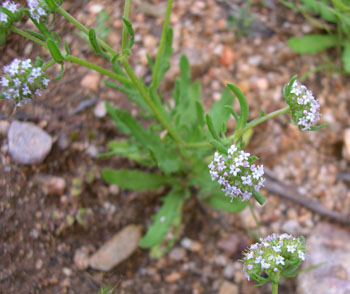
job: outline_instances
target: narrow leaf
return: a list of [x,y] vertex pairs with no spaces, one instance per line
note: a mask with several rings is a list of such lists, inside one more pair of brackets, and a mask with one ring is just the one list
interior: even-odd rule
[[177,189],[173,189],[163,200],[163,204],[155,216],[153,217],[154,221],[153,225],[151,225],[146,234],[140,241],[140,247],[145,248],[149,248],[154,246],[162,242],[164,238],[167,234],[170,226],[175,218],[181,213],[182,209],[181,209],[184,199],[185,192]]
[[247,122],[249,115],[249,108],[248,103],[246,98],[239,88],[236,85],[232,84],[227,84],[227,87],[235,94],[239,101],[240,105],[240,117],[238,125],[236,129],[239,130],[245,126]]
[[319,52],[338,45],[338,39],[336,35],[332,35],[331,34],[327,35],[308,35],[301,37],[293,37],[288,40],[288,44],[292,50],[302,54],[309,54]]
[[209,130],[212,136],[215,140],[220,141],[220,139],[215,129],[210,115],[208,113],[206,116],[206,122]]
[[248,202],[247,201],[243,201],[238,198],[234,198],[233,197],[232,202],[230,198],[231,197],[225,196],[223,192],[219,190],[217,190],[212,192],[212,196],[206,199],[205,202],[214,208],[217,209],[233,213],[236,213],[242,211],[246,207]]
[[109,59],[111,57],[108,54],[103,51],[98,42],[96,35],[95,29],[91,28],[90,27],[88,34],[90,43],[93,48],[97,54],[101,55],[102,56]]
[[51,39],[47,39],[46,43],[50,52],[50,53],[54,60],[58,63],[62,63],[64,61],[64,57],[62,55],[60,50],[57,46],[55,42]]
[[212,145],[220,152],[218,153],[225,154],[227,153],[227,148],[219,141],[214,139],[215,140],[211,140],[210,143]]
[[102,171],[102,176],[105,181],[110,184],[114,184],[122,188],[136,191],[140,190],[151,189],[156,189],[165,185],[167,185],[171,182],[169,178],[164,176],[153,173],[151,174],[140,171],[134,170],[118,170],[106,169]]
[[342,59],[343,65],[345,72],[350,73],[350,42],[348,42],[344,44],[344,47],[342,55]]

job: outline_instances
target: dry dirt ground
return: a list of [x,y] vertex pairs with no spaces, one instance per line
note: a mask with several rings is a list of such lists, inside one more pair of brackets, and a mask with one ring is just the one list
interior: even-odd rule
[[[105,87],[101,77],[83,68],[67,64],[64,77],[57,82],[53,82],[43,96],[32,104],[13,111],[13,106],[4,100],[0,104],[0,119],[8,121],[17,120],[34,122],[47,131],[55,140],[52,150],[43,163],[36,166],[20,166],[13,161],[7,151],[7,138],[1,137],[0,192],[0,293],[8,294],[53,293],[96,293],[102,285],[116,286],[116,293],[218,293],[223,281],[237,284],[240,293],[270,293],[269,285],[257,289],[243,277],[238,260],[243,249],[253,241],[251,234],[256,228],[248,209],[238,215],[231,215],[200,206],[193,196],[186,206],[184,216],[185,229],[181,238],[190,238],[198,245],[194,251],[182,249],[180,240],[174,246],[182,252],[178,260],[166,255],[158,260],[151,260],[147,250],[138,249],[130,258],[107,273],[89,269],[81,270],[76,255],[82,251],[93,252],[113,235],[128,224],[141,224],[145,231],[152,215],[159,206],[163,191],[136,193],[108,186],[99,175],[104,167],[136,167],[134,163],[120,158],[101,160],[95,158],[96,153],[105,151],[108,141],[122,136],[108,117],[98,118],[94,116],[94,106],[100,101],[108,101],[137,115],[137,108],[122,94]],[[288,117],[276,118],[258,127],[253,136],[249,149],[284,183],[298,187],[298,191],[306,198],[315,200],[327,208],[349,216],[350,210],[349,182],[345,179],[349,174],[349,163],[344,156],[344,129],[349,128],[350,96],[350,77],[327,71],[307,72],[325,63],[327,56],[339,64],[336,50],[316,55],[300,56],[290,50],[286,44],[287,38],[314,30],[303,18],[282,6],[276,1],[252,1],[251,16],[259,24],[246,32],[244,25],[237,30],[229,21],[230,15],[244,5],[244,1],[176,0],[170,24],[174,27],[174,54],[188,53],[195,71],[194,75],[202,82],[206,110],[215,101],[227,81],[237,84],[247,96],[251,106],[251,118],[264,109],[268,112],[283,107],[282,86],[295,74],[307,76],[304,82],[320,100],[324,120],[330,122],[330,127],[317,132],[301,133],[289,123]],[[151,76],[146,66],[145,52],[154,57],[163,19],[159,16],[165,1],[149,1],[156,8],[150,9],[135,0],[130,15],[137,33],[131,61],[138,75],[147,79]],[[307,236],[319,221],[331,221],[303,207],[265,191],[267,205],[255,208],[264,234],[281,231],[287,222],[295,224]],[[111,17],[109,24],[112,30],[107,40],[116,48],[120,48],[122,1],[64,1],[64,7],[89,27],[93,24],[98,10],[103,6]],[[48,52],[11,33],[6,47],[0,49],[2,66],[19,56],[25,58],[38,55],[47,60]],[[77,37],[75,29],[59,17],[56,29],[69,44],[73,54],[103,65],[103,61],[91,52],[87,44]],[[47,176],[58,176],[66,182],[66,189],[55,195],[46,195],[42,180]],[[292,279],[284,282],[280,289],[281,294],[295,293],[296,281]],[[67,223],[67,216],[75,217],[83,208],[87,212],[81,222]],[[168,96],[173,78],[170,74],[164,88]],[[51,77],[57,74],[57,68],[50,70]],[[82,102],[87,102],[87,107],[79,109]],[[30,28],[29,23],[22,23],[23,27]],[[228,244],[238,244],[232,249]]]

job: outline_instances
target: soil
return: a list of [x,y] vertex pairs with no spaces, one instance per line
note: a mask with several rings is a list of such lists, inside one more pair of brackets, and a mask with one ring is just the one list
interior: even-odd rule
[[[116,287],[115,293],[218,293],[224,280],[237,284],[240,293],[271,293],[268,285],[256,288],[243,277],[238,260],[242,250],[252,242],[256,227],[248,209],[236,215],[215,211],[198,203],[194,194],[186,205],[184,216],[184,232],[174,248],[181,248],[181,238],[189,238],[198,244],[200,250],[186,250],[181,260],[175,260],[166,255],[158,260],[151,259],[147,250],[138,249],[131,257],[108,273],[87,269],[80,269],[76,254],[85,250],[89,255],[128,224],[142,224],[145,231],[150,222],[150,217],[158,208],[165,191],[132,192],[111,187],[101,179],[101,172],[105,167],[122,168],[138,168],[134,163],[118,157],[101,160],[94,155],[107,150],[107,142],[122,136],[108,117],[96,118],[93,110],[99,101],[107,101],[138,116],[137,107],[127,100],[126,96],[104,86],[101,77],[84,68],[67,63],[63,78],[51,84],[45,94],[30,105],[15,109],[6,100],[0,103],[0,119],[8,121],[17,120],[33,122],[45,129],[54,139],[53,149],[42,164],[34,166],[18,166],[8,154],[6,136],[0,137],[1,153],[0,237],[1,241],[0,293],[8,294],[61,293],[97,293],[102,286]],[[204,103],[207,111],[228,81],[238,85],[248,98],[251,108],[251,119],[263,109],[267,112],[283,107],[282,86],[295,74],[306,77],[304,82],[320,101],[324,120],[330,122],[330,127],[316,132],[301,133],[290,124],[287,116],[271,120],[256,128],[248,149],[284,183],[296,186],[301,194],[320,203],[326,208],[350,215],[349,183],[343,175],[349,175],[350,164],[344,155],[344,129],[349,128],[350,96],[350,77],[327,71],[312,71],[330,59],[340,64],[339,53],[335,50],[312,55],[298,55],[288,48],[287,41],[290,36],[300,36],[307,32],[317,32],[303,17],[284,7],[277,1],[253,1],[249,9],[250,17],[259,24],[250,28],[236,28],[229,22],[231,14],[244,7],[244,1],[175,0],[171,24],[174,29],[174,55],[189,49],[198,53],[209,62],[207,68],[200,65],[195,77],[202,82]],[[154,0],[149,2],[156,8],[149,10],[138,1],[131,6],[131,17],[136,33],[136,43],[133,49],[131,61],[138,75],[147,80],[151,76],[146,66],[145,50],[154,57],[161,32],[162,18],[156,15],[166,1]],[[255,206],[263,235],[283,231],[283,225],[290,220],[296,221],[306,237],[319,221],[330,221],[304,208],[265,191],[267,203],[264,207]],[[115,49],[120,49],[122,1],[64,1],[63,7],[87,26],[93,25],[98,10],[103,6],[111,18],[108,24],[113,31],[107,39]],[[46,61],[49,57],[46,51],[11,33],[6,46],[0,49],[2,65],[8,64],[14,57],[33,58],[38,55]],[[55,26],[62,39],[68,41],[72,54],[102,65],[109,66],[90,50],[89,46],[77,36],[74,27],[59,17]],[[46,176],[56,176],[64,179],[67,188],[58,195],[46,195],[41,179]],[[296,293],[296,279],[282,282],[280,294]],[[220,242],[230,238],[239,241],[239,247],[225,251]],[[165,94],[170,97],[170,87],[173,77],[169,76]],[[60,68],[52,68],[48,73],[53,77],[58,74]],[[82,220],[77,220],[78,211],[86,213]],[[22,27],[31,28],[28,21]],[[229,131],[235,125],[230,120]],[[73,224],[66,221],[75,217]]]

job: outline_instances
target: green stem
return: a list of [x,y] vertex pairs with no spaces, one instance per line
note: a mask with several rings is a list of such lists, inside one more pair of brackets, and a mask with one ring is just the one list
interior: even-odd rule
[[[281,109],[270,113],[266,115],[259,118],[255,119],[250,122],[243,128],[232,135],[228,138],[229,141],[236,140],[241,136],[248,130],[269,119],[279,115],[282,114],[290,112],[290,108],[291,107],[287,106]],[[184,147],[191,149],[198,148],[203,148],[212,146],[210,143],[206,142],[198,142],[196,143],[185,143]]]
[[272,283],[272,294],[278,294],[278,284],[276,283]]
[[158,78],[160,63],[163,53],[167,37],[168,30],[171,12],[172,10],[172,6],[173,0],[168,0],[164,23],[163,27],[162,34],[158,50],[155,62],[153,73],[152,83],[152,87],[156,88],[158,85]]
[[43,71],[47,71],[45,70],[47,69],[57,63],[56,62],[53,58],[52,60],[51,60],[43,65],[42,68]]
[[121,59],[121,63],[129,77],[136,87],[144,100],[146,102],[153,112],[158,121],[161,123],[175,141],[180,144],[185,144],[181,138],[180,138],[176,132],[168,122],[163,116],[146,91],[144,86],[134,73],[131,67],[126,58]]
[[69,61],[73,63],[78,64],[96,71],[102,74],[103,75],[107,76],[121,82],[122,83],[126,85],[133,85],[133,83],[129,80],[122,76],[108,70],[102,67],[96,65],[87,61],[74,56],[68,55],[70,56],[65,57],[65,60]]
[[255,222],[256,223],[259,235],[259,237],[262,237],[261,229],[259,220],[258,220],[254,210],[254,208],[251,202],[248,202],[248,205],[249,207]]
[[11,29],[11,31],[20,35],[40,45],[46,48],[47,48],[47,46],[45,42],[24,31],[14,26],[12,26]]
[[[87,35],[89,31],[87,27],[86,27],[82,24],[70,14],[65,10],[62,7],[58,7],[56,11],[58,12],[65,18],[74,25],[74,26]],[[97,36],[97,40],[100,46],[113,56],[117,53],[117,52],[112,49],[108,44],[99,38]]]
[[[124,48],[125,50],[127,46],[127,42],[128,32],[125,24],[123,24],[122,37],[122,52],[124,52]],[[129,18],[130,6],[130,0],[125,0],[124,12],[123,17],[127,19]]]
[[266,115],[253,120],[247,124],[246,124],[244,128],[241,129],[228,138],[231,140],[236,140],[240,138],[246,131],[256,126],[269,119],[279,115],[282,114],[287,113],[290,111],[290,107],[288,106],[286,106],[286,107],[270,113]]

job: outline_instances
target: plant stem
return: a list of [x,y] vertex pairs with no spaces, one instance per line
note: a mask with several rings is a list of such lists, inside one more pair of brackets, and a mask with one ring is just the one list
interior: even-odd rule
[[121,59],[121,63],[129,77],[134,84],[137,88],[142,97],[151,109],[157,119],[164,127],[175,141],[180,144],[185,144],[173,128],[163,116],[146,91],[144,86],[134,73],[131,67],[126,58]]
[[272,294],[278,294],[278,284],[276,283],[272,283]]
[[[87,35],[88,35],[89,31],[87,27],[86,27],[82,24],[70,14],[65,10],[61,7],[58,7],[56,11],[58,12],[65,18],[74,25],[74,26]],[[112,49],[108,44],[99,38],[97,36],[97,41],[102,48],[103,48],[109,53],[113,56],[117,53],[117,52]]]
[[[243,128],[229,137],[228,140],[230,141],[234,139],[235,140],[236,140],[241,136],[248,130],[269,119],[279,115],[281,114],[288,113],[290,110],[289,106],[287,106],[283,108],[256,119],[255,119],[250,122]],[[184,147],[191,149],[208,147],[213,146],[208,142],[198,142],[196,143],[185,143]]]
[[260,224],[259,220],[258,220],[254,210],[254,208],[251,202],[248,202],[248,205],[249,207],[255,222],[256,223],[259,235],[259,237],[262,237],[261,228],[260,229]]
[[107,76],[121,82],[126,85],[132,85],[133,83],[129,80],[122,76],[108,70],[102,67],[96,65],[87,61],[74,56],[68,55],[70,56],[65,57],[65,60],[69,61],[73,63],[78,64],[83,66],[94,70],[102,74],[103,75]]
[[[123,24],[122,37],[122,52],[124,52],[124,48],[125,50],[127,46],[127,42],[128,32],[125,24]],[[129,18],[130,6],[130,0],[125,0],[124,12],[123,17],[127,19]]]
[[287,113],[290,111],[290,107],[288,106],[287,106],[283,108],[253,120],[247,124],[246,125],[246,126],[235,133],[231,136],[228,138],[231,140],[236,140],[240,138],[246,131],[256,126],[269,119],[279,115],[282,114]]
[[53,59],[49,61],[42,66],[42,70],[44,71],[56,63],[57,62]]
[[152,83],[152,87],[157,88],[159,83],[158,79],[158,75],[159,71],[160,63],[163,53],[167,37],[168,30],[171,12],[172,10],[172,4],[173,0],[168,0],[167,3],[167,7],[164,22],[161,39],[160,42],[156,58],[153,72]]
[[11,29],[11,31],[20,35],[40,45],[46,48],[47,48],[47,46],[45,42],[24,31],[14,26],[12,26]]

